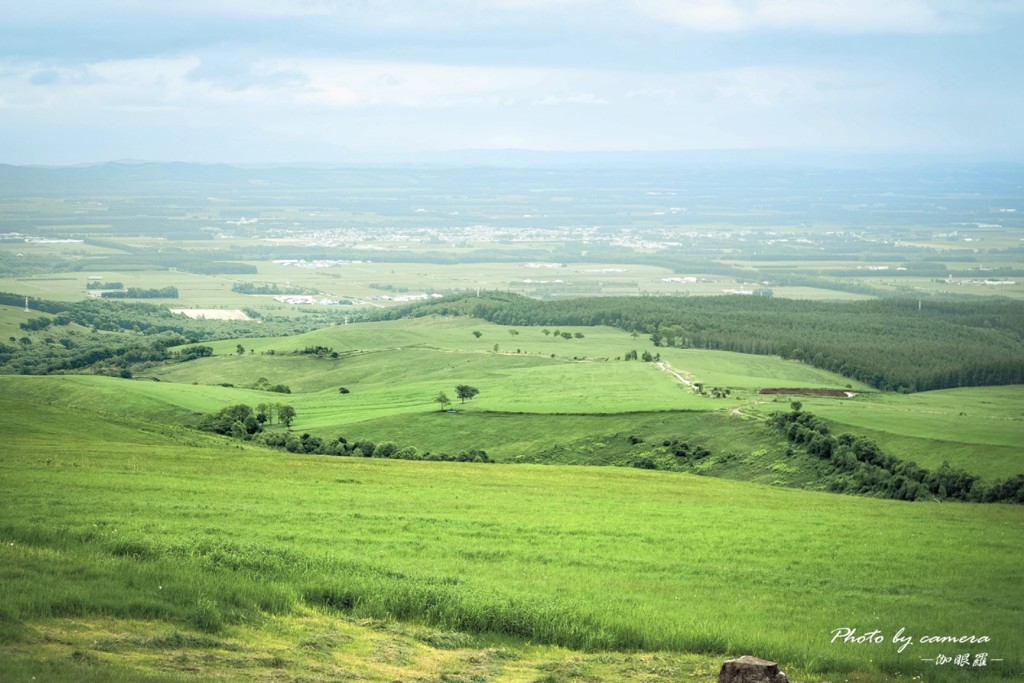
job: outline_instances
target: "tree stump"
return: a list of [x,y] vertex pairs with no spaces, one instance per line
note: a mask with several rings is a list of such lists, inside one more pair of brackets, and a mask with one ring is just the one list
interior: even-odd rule
[[780,671],[776,663],[748,655],[724,662],[719,674],[718,683],[789,683],[786,675]]

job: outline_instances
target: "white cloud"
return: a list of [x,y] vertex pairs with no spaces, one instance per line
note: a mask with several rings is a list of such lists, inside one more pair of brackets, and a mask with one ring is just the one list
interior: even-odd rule
[[114,60],[72,66],[54,66],[46,64],[8,64],[0,73],[0,86],[9,96],[8,107],[54,111],[82,111],[88,109],[113,109],[121,107],[139,108],[163,106],[180,98],[185,75],[200,63],[197,57]]
[[689,0],[682,2],[673,2],[669,0],[637,0],[638,6],[656,17],[678,24],[686,28],[707,31],[733,31],[751,28],[753,24],[750,10],[742,8],[732,0]]
[[151,17],[168,17],[185,15],[206,16],[214,15],[268,17],[297,16],[320,16],[338,12],[338,7],[327,0],[176,0],[172,2],[154,2],[147,0],[92,0],[88,3],[83,3],[78,0],[48,0],[44,3],[19,3],[5,9],[5,17],[16,21],[63,18],[69,18],[92,20],[100,16],[122,18]]
[[1024,12],[1024,4],[1015,1],[985,0],[634,0],[641,11],[691,30],[714,32],[729,32],[762,29],[818,31],[832,33],[927,33],[960,31],[977,27],[983,22],[1003,14]]
[[303,74],[308,84],[307,91],[299,97],[305,103],[328,107],[374,107],[389,106],[407,108],[501,105],[520,94],[541,88],[552,75],[547,69],[485,67],[396,62],[358,61],[331,59],[284,59],[278,63],[281,68]]
[[950,28],[934,7],[921,0],[858,0],[854,2],[816,2],[812,0],[772,0],[759,3],[756,16],[764,25],[775,28],[787,28],[796,27],[822,31],[851,32],[930,32]]
[[1014,62],[1024,0],[175,0],[46,0],[40,3],[7,3],[0,34],[0,160],[72,160],[90,157],[265,159],[327,158],[339,149],[451,149],[512,147],[579,150],[762,147],[948,148],[954,144],[1020,149],[1021,71]]
[[601,104],[607,101],[586,89],[577,88],[575,83],[601,83],[604,77],[598,72],[538,67],[516,68],[320,58],[292,58],[220,59],[213,57],[190,56],[100,61],[72,67],[35,63],[9,63],[0,69],[0,88],[8,97],[8,104],[27,109],[111,109],[120,107],[197,109],[256,105],[277,110],[306,109],[504,107],[532,101],[545,104]]
[[811,68],[799,68],[749,67],[719,71],[710,75],[714,82],[713,88],[717,98],[731,102],[742,102],[757,108],[787,107],[797,104],[804,106],[836,98],[842,91],[841,83],[845,76]]
[[530,103],[535,106],[581,105],[593,106],[594,105],[609,105],[608,100],[590,93],[581,93],[569,95],[549,95],[542,98],[535,99]]
[[230,32],[226,19],[257,22],[294,20],[358,30],[447,28],[457,30],[510,25],[527,26],[534,22],[555,21],[567,27],[582,25],[590,21],[619,21],[635,14],[661,19],[695,31],[726,32],[760,29],[791,29],[844,33],[868,32],[907,33],[960,31],[997,23],[1002,16],[1024,14],[1024,3],[1020,0],[377,0],[179,0],[170,3],[145,0],[49,0],[41,3],[12,3],[4,9],[4,20],[12,26],[44,26],[65,23],[90,26],[99,16],[125,26],[159,23],[168,19],[189,21],[197,25],[222,25]]
[[40,63],[0,65],[0,86],[9,106],[23,109],[100,112],[120,109],[188,111],[190,116],[218,117],[229,109],[305,113],[316,111],[361,110],[460,109],[575,106],[590,109],[650,108],[656,111],[683,106],[780,108],[818,103],[840,96],[850,75],[832,73],[822,69],[766,66],[678,73],[536,67],[515,68],[321,58],[269,57],[223,60],[212,57],[185,56],[179,57],[100,61],[75,67],[56,67]]

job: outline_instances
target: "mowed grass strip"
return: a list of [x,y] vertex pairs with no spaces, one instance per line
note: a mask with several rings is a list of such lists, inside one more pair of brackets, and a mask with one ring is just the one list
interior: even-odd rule
[[[54,407],[2,400],[8,435],[0,446],[0,600],[4,637],[18,639],[20,623],[93,614],[165,620],[213,633],[264,613],[287,614],[304,604],[365,617],[391,617],[469,632],[490,633],[579,648],[758,654],[814,671],[932,672],[920,660],[950,649],[918,643],[899,655],[895,647],[830,644],[832,630],[843,627],[924,635],[986,635],[985,651],[1005,660],[989,672],[1011,679],[1022,671],[1024,609],[1012,599],[1024,581],[1024,509],[1004,505],[909,504],[788,490],[668,473],[612,468],[477,465],[290,456],[211,439],[184,447],[151,432],[132,443],[129,428]],[[53,423],[68,429],[63,441]]]
[[336,612],[301,608],[291,615],[266,616],[253,623],[232,626],[213,635],[162,622],[98,617],[63,620],[51,619],[33,624],[34,647],[0,643],[0,656],[5,658],[3,672],[6,680],[42,680],[58,683],[87,680],[118,681],[189,681],[202,680],[271,682],[295,678],[311,683],[346,680],[368,683],[392,683],[397,680],[430,681],[491,681],[503,683],[582,679],[595,683],[618,683],[624,680],[673,683],[685,676],[694,681],[713,681],[721,662],[714,656],[659,652],[582,652],[551,646],[527,644],[509,638],[478,636],[389,620],[349,618]]

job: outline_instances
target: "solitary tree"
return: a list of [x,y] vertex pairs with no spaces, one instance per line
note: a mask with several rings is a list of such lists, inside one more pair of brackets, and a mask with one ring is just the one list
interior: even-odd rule
[[236,349],[238,355],[241,355],[245,353],[245,349],[241,344],[237,344]]
[[277,404],[277,413],[279,421],[285,425],[285,426],[290,428],[291,422],[296,418],[296,411],[292,406],[283,404]]
[[475,387],[467,385],[458,385],[456,389],[457,396],[464,404],[467,399],[471,399],[479,393],[479,390]]
[[478,331],[479,330],[474,330],[472,333],[474,336],[475,337],[479,339],[482,335],[482,332]]
[[442,390],[433,400],[433,401],[440,404],[440,411],[443,412],[445,411],[447,407],[451,402],[447,396]]

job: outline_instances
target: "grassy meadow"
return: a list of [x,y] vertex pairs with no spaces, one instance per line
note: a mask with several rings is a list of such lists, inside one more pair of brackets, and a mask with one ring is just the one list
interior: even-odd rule
[[[721,658],[751,652],[775,659],[798,680],[1010,680],[1020,676],[1022,609],[1012,598],[1023,580],[1024,511],[1005,505],[911,504],[760,486],[749,483],[623,468],[478,465],[290,455],[133,417],[6,398],[1,401],[7,435],[0,446],[1,568],[0,652],[12,671],[67,681],[148,672],[154,676],[271,676],[312,680],[544,680],[713,680]],[[902,627],[910,635],[985,635],[989,643],[955,648],[1001,658],[982,671],[958,672],[920,661],[954,649],[917,641],[900,655],[890,638]],[[831,643],[834,628],[885,633],[884,645]]]
[[[121,680],[713,681],[723,658],[751,653],[777,660],[793,681],[1008,681],[1021,677],[1023,608],[1013,599],[1023,580],[1024,510],[1008,505],[905,503],[787,488],[814,486],[813,474],[786,457],[788,444],[763,421],[795,399],[842,431],[868,435],[896,455],[933,468],[944,460],[993,480],[1019,473],[1022,399],[1019,387],[989,387],[890,395],[795,361],[725,352],[653,348],[647,339],[604,327],[549,329],[501,326],[470,319],[425,318],[327,327],[301,335],[212,341],[213,357],[137,369],[132,380],[96,375],[0,376],[4,433],[0,451],[0,679]],[[385,441],[437,453],[483,448],[499,465],[291,455],[194,430],[198,417],[232,404],[293,404],[295,433]],[[704,477],[628,466],[673,437],[688,440],[715,453]],[[852,399],[761,395],[765,386],[848,389]],[[983,669],[946,668],[921,659],[968,653],[998,658]],[[884,634],[878,644],[831,642],[835,628]],[[985,643],[946,645],[919,641],[928,635],[987,637]],[[730,390],[726,399],[698,395],[687,382]],[[659,363],[621,360],[633,349],[660,353]],[[480,394],[463,405],[454,396],[457,384],[477,386]],[[290,395],[254,389],[258,378],[290,386]],[[901,653],[892,639],[901,628],[916,641]],[[31,316],[7,307],[6,330]],[[455,412],[442,412],[432,399],[444,390]],[[319,345],[338,354],[304,354]]]
[[[833,431],[870,437],[887,453],[934,470],[945,461],[991,482],[1024,473],[1024,393],[1018,384],[897,395],[781,357],[653,346],[648,335],[604,327],[509,327],[467,318],[426,317],[362,323],[414,295],[485,290],[556,302],[583,296],[716,296],[731,291],[840,302],[895,296],[928,304],[971,299],[984,311],[994,294],[1021,300],[1020,213],[992,211],[1019,200],[1019,169],[942,167],[810,177],[798,169],[591,169],[385,168],[313,169],[112,163],[76,169],[0,169],[0,291],[18,294],[0,307],[0,351],[11,363],[0,375],[0,681],[545,683],[712,683],[725,658],[749,654],[776,660],[794,683],[1003,683],[1024,679],[1024,506],[893,500],[826,493],[828,468],[768,424],[795,399]],[[204,416],[236,404],[294,406],[293,435],[394,444],[421,456],[484,449],[493,463],[302,455],[196,430]],[[261,319],[235,327],[99,312],[66,326],[20,325],[50,314],[22,310],[21,299],[79,302],[96,280],[149,290],[175,286],[180,297],[139,301],[176,308],[245,309]],[[294,305],[232,290],[240,283],[319,293],[343,305]],[[836,389],[854,394],[845,398],[760,394],[764,388]],[[213,355],[180,362],[185,337],[212,348]],[[480,389],[464,404],[455,395],[461,383]],[[652,319],[635,329],[655,330],[668,319]],[[263,435],[281,436],[287,428],[275,422]],[[648,351],[657,361],[622,360]],[[860,643],[834,638],[845,627]]]
[[[550,431],[571,440],[576,430],[541,426],[537,415],[601,415],[596,430],[598,434],[625,432],[644,415],[665,412],[729,413],[738,418],[786,410],[790,401],[798,398],[808,409],[834,423],[834,431],[868,435],[900,457],[934,468],[946,461],[990,479],[1009,477],[1024,470],[1019,448],[1024,429],[1024,396],[1018,387],[976,387],[904,395],[883,393],[852,380],[792,360],[719,351],[655,348],[647,340],[607,327],[564,328],[559,332],[582,333],[584,338],[567,340],[531,327],[512,328],[469,319],[420,318],[393,322],[357,324],[327,328],[294,337],[215,342],[215,357],[160,369],[152,374],[177,386],[193,382],[244,386],[263,376],[273,383],[284,382],[295,392],[286,398],[300,413],[294,428],[321,435],[383,438],[386,433],[407,434],[417,447],[458,449],[458,444],[437,440],[421,416],[439,407],[431,400],[442,390],[454,400],[454,386],[464,383],[479,387],[482,393],[467,404],[454,404],[460,414],[450,422],[472,421],[472,428],[441,427],[442,434],[471,431],[490,435],[469,445],[515,457],[502,435],[517,435],[511,442],[528,443],[525,434]],[[849,399],[758,394],[759,388],[800,387],[848,390],[857,395]],[[728,388],[731,396],[719,400],[696,394],[675,375],[704,386]],[[664,365],[618,360],[631,350],[658,352]],[[338,360],[290,354],[318,344],[340,352]],[[251,394],[239,394],[239,402],[258,402]],[[170,388],[149,386],[149,392],[176,392]],[[242,355],[235,353],[238,342],[248,351]],[[338,388],[347,387],[352,393],[339,396]],[[595,427],[589,427],[580,434],[593,435]]]
[[[400,321],[341,325],[294,336],[212,341],[213,357],[141,370],[131,382],[100,376],[4,377],[0,381],[9,393],[70,408],[88,407],[181,424],[194,424],[197,415],[238,403],[286,402],[297,409],[294,430],[328,438],[387,440],[434,452],[481,448],[501,460],[513,460],[573,444],[592,446],[632,434],[654,438],[690,437],[704,446],[745,456],[766,449],[773,453],[786,450],[782,441],[740,426],[801,401],[807,410],[832,422],[833,431],[867,435],[897,456],[931,469],[946,461],[992,481],[1024,471],[1019,448],[1023,430],[1024,396],[1016,386],[965,388],[903,395],[879,392],[857,382],[795,361],[720,351],[655,348],[647,340],[607,327],[571,327],[556,331],[585,335],[566,339],[533,327],[513,328],[470,319],[417,318]],[[758,394],[763,387],[839,388],[856,394],[852,399]],[[717,399],[698,394],[681,380],[730,390],[729,397]],[[661,364],[620,360],[629,350],[659,352]],[[465,404],[456,399],[454,388],[459,383],[479,387],[480,394]],[[259,378],[290,387],[291,395],[252,389]],[[443,390],[452,400],[456,414],[440,415],[434,399]],[[554,462],[605,462],[599,452],[588,460],[587,452]],[[316,346],[333,349],[338,358],[300,353]]]
[[945,460],[987,478],[997,478],[1024,471],[1024,455],[1020,447],[1024,433],[1024,393],[1019,386],[958,388],[905,395],[880,393],[866,394],[849,402],[803,397],[806,409],[834,422],[839,429],[868,435],[893,454],[905,459],[914,460],[923,467],[936,468]]

